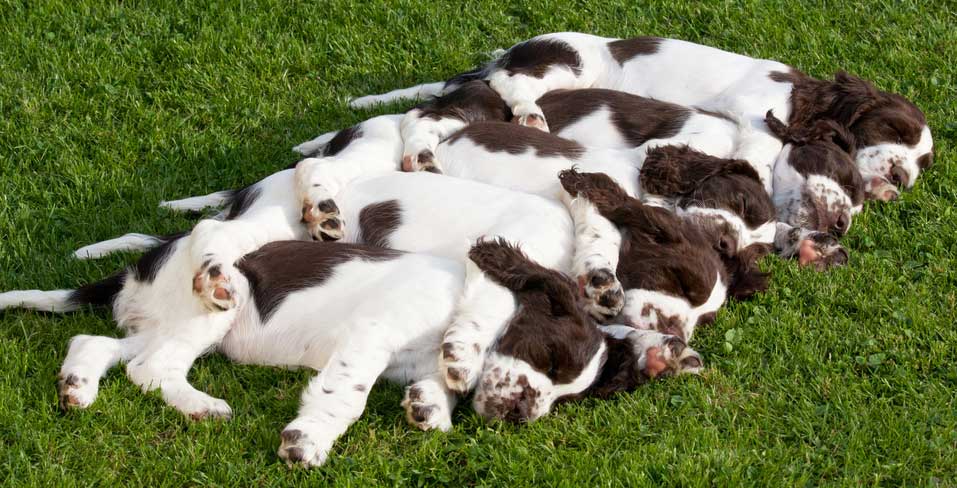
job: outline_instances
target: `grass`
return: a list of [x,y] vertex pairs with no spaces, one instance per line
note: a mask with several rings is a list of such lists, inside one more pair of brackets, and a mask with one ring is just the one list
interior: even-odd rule
[[616,36],[654,34],[687,39],[755,56],[779,59],[823,78],[841,67],[909,97],[925,110],[936,139],[937,163],[897,204],[868,205],[844,242],[853,255],[848,267],[819,275],[773,259],[766,264],[775,273],[771,291],[750,302],[725,307],[714,326],[697,334],[695,347],[704,354],[709,368],[703,376],[656,383],[610,401],[567,405],[533,425],[522,427],[483,423],[467,407],[458,411],[452,433],[420,433],[409,428],[402,417],[399,387],[378,384],[365,414],[338,443],[329,463],[317,471],[289,470],[276,457],[279,430],[293,417],[308,373],[232,365],[218,355],[199,360],[191,377],[196,386],[230,402],[236,417],[227,423],[186,421],[154,395],[144,396],[115,369],[103,382],[99,398],[89,410],[62,415],[56,409],[55,378],[69,338],[79,333],[116,334],[108,314],[89,311],[61,317],[20,311],[0,313],[0,483],[11,485],[285,485],[304,482],[362,486],[390,484],[629,485],[957,485],[957,332],[954,327],[957,274],[957,173],[955,169],[957,16],[952,2],[678,2],[544,2],[531,6],[503,0],[470,3],[400,0],[383,5],[332,1],[316,4],[264,0],[197,5],[191,2],[0,2],[0,205],[0,289],[71,287],[101,277],[134,258],[121,256],[94,262],[74,262],[67,255],[79,245],[131,231],[169,233],[189,227],[190,220],[156,209],[157,201],[242,185],[296,160],[288,148],[321,132],[346,126],[372,115],[347,110],[344,98],[441,78],[471,67],[484,53],[543,32],[573,30]]

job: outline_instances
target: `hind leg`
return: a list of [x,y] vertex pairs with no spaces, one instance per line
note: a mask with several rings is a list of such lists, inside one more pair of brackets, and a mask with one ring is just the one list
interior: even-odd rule
[[407,172],[416,171],[427,171],[441,173],[440,167],[435,158],[435,150],[439,143],[466,125],[466,122],[456,117],[448,116],[437,119],[428,115],[424,115],[421,109],[413,109],[403,117],[400,128],[404,145],[402,160],[402,170]]
[[119,362],[135,355],[142,346],[141,338],[134,336],[121,339],[102,336],[79,335],[71,338],[68,352],[58,376],[58,389],[59,405],[64,410],[89,407],[97,397],[99,381],[107,371]]
[[182,322],[167,324],[146,340],[140,351],[128,361],[126,369],[128,378],[145,392],[159,389],[165,402],[192,420],[201,420],[207,418],[228,418],[232,415],[231,409],[225,401],[211,396],[193,387],[187,379],[188,372],[196,359],[219,343],[228,331],[235,318],[235,311],[218,314],[205,314]]
[[445,333],[439,356],[440,370],[445,379],[445,383],[449,390],[463,395],[474,387],[483,366],[486,353],[499,336],[515,308],[514,298],[511,292],[489,279],[470,259],[466,264],[466,280],[463,295],[456,307],[455,315]]

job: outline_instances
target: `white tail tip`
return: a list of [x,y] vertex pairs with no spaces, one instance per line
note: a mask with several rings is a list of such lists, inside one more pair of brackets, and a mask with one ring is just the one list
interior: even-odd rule
[[292,148],[294,151],[305,156],[315,155],[315,154],[332,140],[339,131],[332,131],[323,134],[309,141],[304,142]]
[[88,245],[76,250],[73,254],[74,258],[82,260],[89,259],[97,259],[117,252],[128,251],[145,251],[161,245],[164,241],[157,237],[143,234],[131,233],[116,238]]
[[21,308],[41,311],[61,313],[75,310],[80,307],[69,300],[74,290],[55,290],[51,291],[33,290],[23,290],[0,293],[0,310],[10,308]]
[[195,196],[177,200],[160,202],[160,207],[182,212],[189,211],[197,211],[213,207],[221,207],[229,203],[232,198],[233,192],[226,189],[226,191],[220,191],[201,196]]

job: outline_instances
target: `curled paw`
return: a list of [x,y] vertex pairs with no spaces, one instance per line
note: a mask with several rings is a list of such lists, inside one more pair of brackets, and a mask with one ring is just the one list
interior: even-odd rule
[[480,355],[481,351],[478,345],[471,346],[471,348],[460,342],[446,342],[441,345],[440,366],[447,386],[451,391],[461,394],[467,393],[474,385],[477,379],[477,375],[481,368],[482,363]]
[[443,431],[451,430],[451,418],[444,398],[437,395],[443,395],[443,392],[435,392],[428,388],[418,384],[414,384],[406,388],[405,394],[402,405],[406,412],[406,418],[410,424],[424,431],[436,429]]
[[96,382],[92,381],[87,377],[76,373],[60,373],[58,380],[58,399],[60,408],[65,411],[67,410],[87,408],[95,400],[98,390],[98,386]]
[[279,457],[285,461],[288,466],[318,467],[326,462],[330,449],[322,447],[316,439],[309,426],[303,424],[309,423],[298,418],[280,433],[281,443],[278,452]]
[[332,199],[325,199],[313,204],[308,201],[304,202],[302,213],[302,222],[306,224],[313,239],[320,241],[336,241],[342,239],[344,235],[344,224],[341,218],[338,206]]
[[580,276],[578,280],[581,293],[586,299],[585,309],[595,319],[602,322],[610,320],[619,314],[624,305],[624,293],[621,285],[614,273],[608,269],[601,268],[590,270],[585,276]]
[[192,286],[194,292],[209,310],[217,311],[224,311],[230,309],[237,305],[234,283],[228,273],[233,269],[216,262],[212,259],[207,259],[193,277]]

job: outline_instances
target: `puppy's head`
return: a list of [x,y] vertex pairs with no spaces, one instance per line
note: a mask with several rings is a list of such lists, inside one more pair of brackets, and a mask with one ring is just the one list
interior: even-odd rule
[[570,169],[559,176],[568,193],[590,200],[602,215],[618,226],[622,236],[617,275],[625,291],[625,305],[618,321],[633,327],[676,336],[686,341],[691,339],[695,326],[713,321],[717,311],[729,295],[744,298],[766,287],[766,276],[756,268],[757,254],[750,258],[747,267],[738,262],[732,270],[725,261],[730,257],[738,257],[739,250],[733,234],[726,224],[712,219],[683,218],[663,208],[650,206],[628,196],[606,175],[599,173],[580,173]]
[[582,310],[577,300],[576,284],[563,274],[544,268],[530,260],[516,247],[500,240],[478,242],[470,252],[469,258],[488,278],[511,291],[517,303],[517,308],[497,344],[487,357],[475,393],[473,403],[477,412],[484,417],[519,422],[530,422],[546,414],[557,400],[578,395],[595,382],[607,357],[607,348],[603,336],[593,321]]
[[849,128],[855,139],[855,160],[863,176],[868,198],[886,200],[897,198],[898,190],[912,187],[921,172],[932,164],[933,154],[933,140],[924,115],[916,105],[900,95],[879,90],[867,81],[843,72],[837,72],[832,87],[836,91],[834,105],[841,123]]
[[698,374],[703,366],[702,357],[678,337],[661,333],[656,331],[642,330],[622,325],[601,326],[602,331],[606,336],[608,355],[600,376],[585,394],[589,396],[604,398],[621,391],[631,391],[636,387],[654,379],[675,376],[683,374]]
[[864,198],[864,184],[860,173],[853,159],[855,137],[842,126],[831,120],[819,120],[810,127],[788,127],[769,111],[766,118],[767,127],[786,144],[778,156],[774,169],[774,200],[779,220],[794,226],[842,236],[849,230],[853,214],[859,212]]

